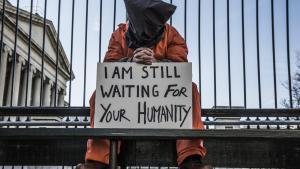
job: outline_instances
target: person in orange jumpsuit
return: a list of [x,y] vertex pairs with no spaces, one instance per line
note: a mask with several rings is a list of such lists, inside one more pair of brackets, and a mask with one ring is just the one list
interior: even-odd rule
[[[175,28],[166,23],[177,7],[159,0],[124,0],[128,16],[129,22],[125,24],[120,24],[117,30],[112,34],[104,60],[104,62],[136,62],[142,64],[151,64],[155,62],[188,62],[187,58],[188,50],[185,42],[181,35],[177,32]],[[177,140],[176,142],[177,156],[178,154],[177,162],[180,168],[185,169],[202,169],[206,167],[201,163],[201,159],[206,155],[206,150],[201,139],[192,140]],[[84,169],[89,168],[107,168],[109,161],[109,140],[105,139],[89,139],[87,144],[86,163],[78,166],[78,168]],[[203,123],[201,120],[200,99],[196,84],[193,83],[192,87],[193,127],[195,129],[204,129]],[[91,127],[94,128],[95,98],[95,91],[90,99],[90,107]]]

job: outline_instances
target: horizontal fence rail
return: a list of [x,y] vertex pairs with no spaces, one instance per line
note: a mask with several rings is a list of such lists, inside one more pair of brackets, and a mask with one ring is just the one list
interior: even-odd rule
[[[22,116],[26,115],[31,116],[89,116],[90,111],[90,107],[24,107],[0,107],[0,116],[5,116],[9,115],[14,116]],[[264,117],[268,116],[277,117],[285,117],[290,116],[292,117],[299,116],[300,112],[300,109],[202,109],[201,114],[205,117],[242,117],[253,116]]]
[[173,140],[180,139],[188,139],[197,138],[212,139],[210,138],[219,139],[226,139],[230,140],[235,139],[249,139],[253,138],[260,139],[293,139],[298,140],[300,137],[300,131],[294,130],[281,131],[273,130],[263,130],[259,131],[255,130],[244,131],[238,130],[229,131],[223,130],[197,130],[185,129],[180,131],[173,129],[162,129],[164,130],[156,129],[52,129],[42,128],[40,129],[0,129],[1,133],[0,138],[3,139],[69,139],[75,139],[100,138],[104,138],[120,140],[128,139],[135,140],[164,140],[169,139]]
[[[207,125],[295,125],[296,128],[300,123],[300,121],[296,117],[300,114],[298,109],[202,109],[202,115],[204,119],[204,124]],[[23,108],[13,107],[15,108],[7,107],[0,107],[0,116],[4,116],[8,115],[15,116],[28,116],[49,117],[58,116],[65,121],[49,122],[33,122],[28,120],[26,121],[18,121],[0,122],[0,126],[89,126],[89,122],[87,118],[85,118],[89,116],[89,108],[87,107],[84,108],[80,107],[63,107],[59,108],[47,107],[31,107]],[[239,121],[228,121],[224,122],[220,121],[216,121],[215,119],[210,120],[208,117],[212,118],[219,117],[235,117],[239,118],[246,117],[260,117],[265,119],[257,119],[246,119]],[[274,118],[266,120],[267,117]],[[292,119],[289,120],[285,119],[288,117]]]

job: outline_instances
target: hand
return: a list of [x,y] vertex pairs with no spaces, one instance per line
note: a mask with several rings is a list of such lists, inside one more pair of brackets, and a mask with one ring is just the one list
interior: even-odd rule
[[154,53],[152,49],[144,47],[139,47],[141,48],[137,48],[133,53],[133,57],[132,61],[138,63],[143,64],[150,65],[155,62],[156,62],[156,59],[154,57]]

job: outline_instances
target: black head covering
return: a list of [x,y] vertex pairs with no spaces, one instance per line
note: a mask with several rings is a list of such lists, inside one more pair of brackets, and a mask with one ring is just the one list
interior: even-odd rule
[[126,33],[126,37],[127,47],[135,49],[141,47],[148,47],[152,46],[158,42],[162,38],[164,30],[164,26],[176,9],[176,6],[170,4],[159,0],[124,0],[128,16],[129,21],[129,25],[128,29]]

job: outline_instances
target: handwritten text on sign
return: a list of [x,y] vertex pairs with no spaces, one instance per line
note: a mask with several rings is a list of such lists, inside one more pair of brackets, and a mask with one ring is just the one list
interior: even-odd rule
[[133,63],[99,63],[97,69],[96,110],[95,112],[94,127],[99,128],[164,128],[168,129],[173,128],[177,128],[188,129],[192,128],[192,67],[191,63],[157,63],[150,65],[145,65]]

